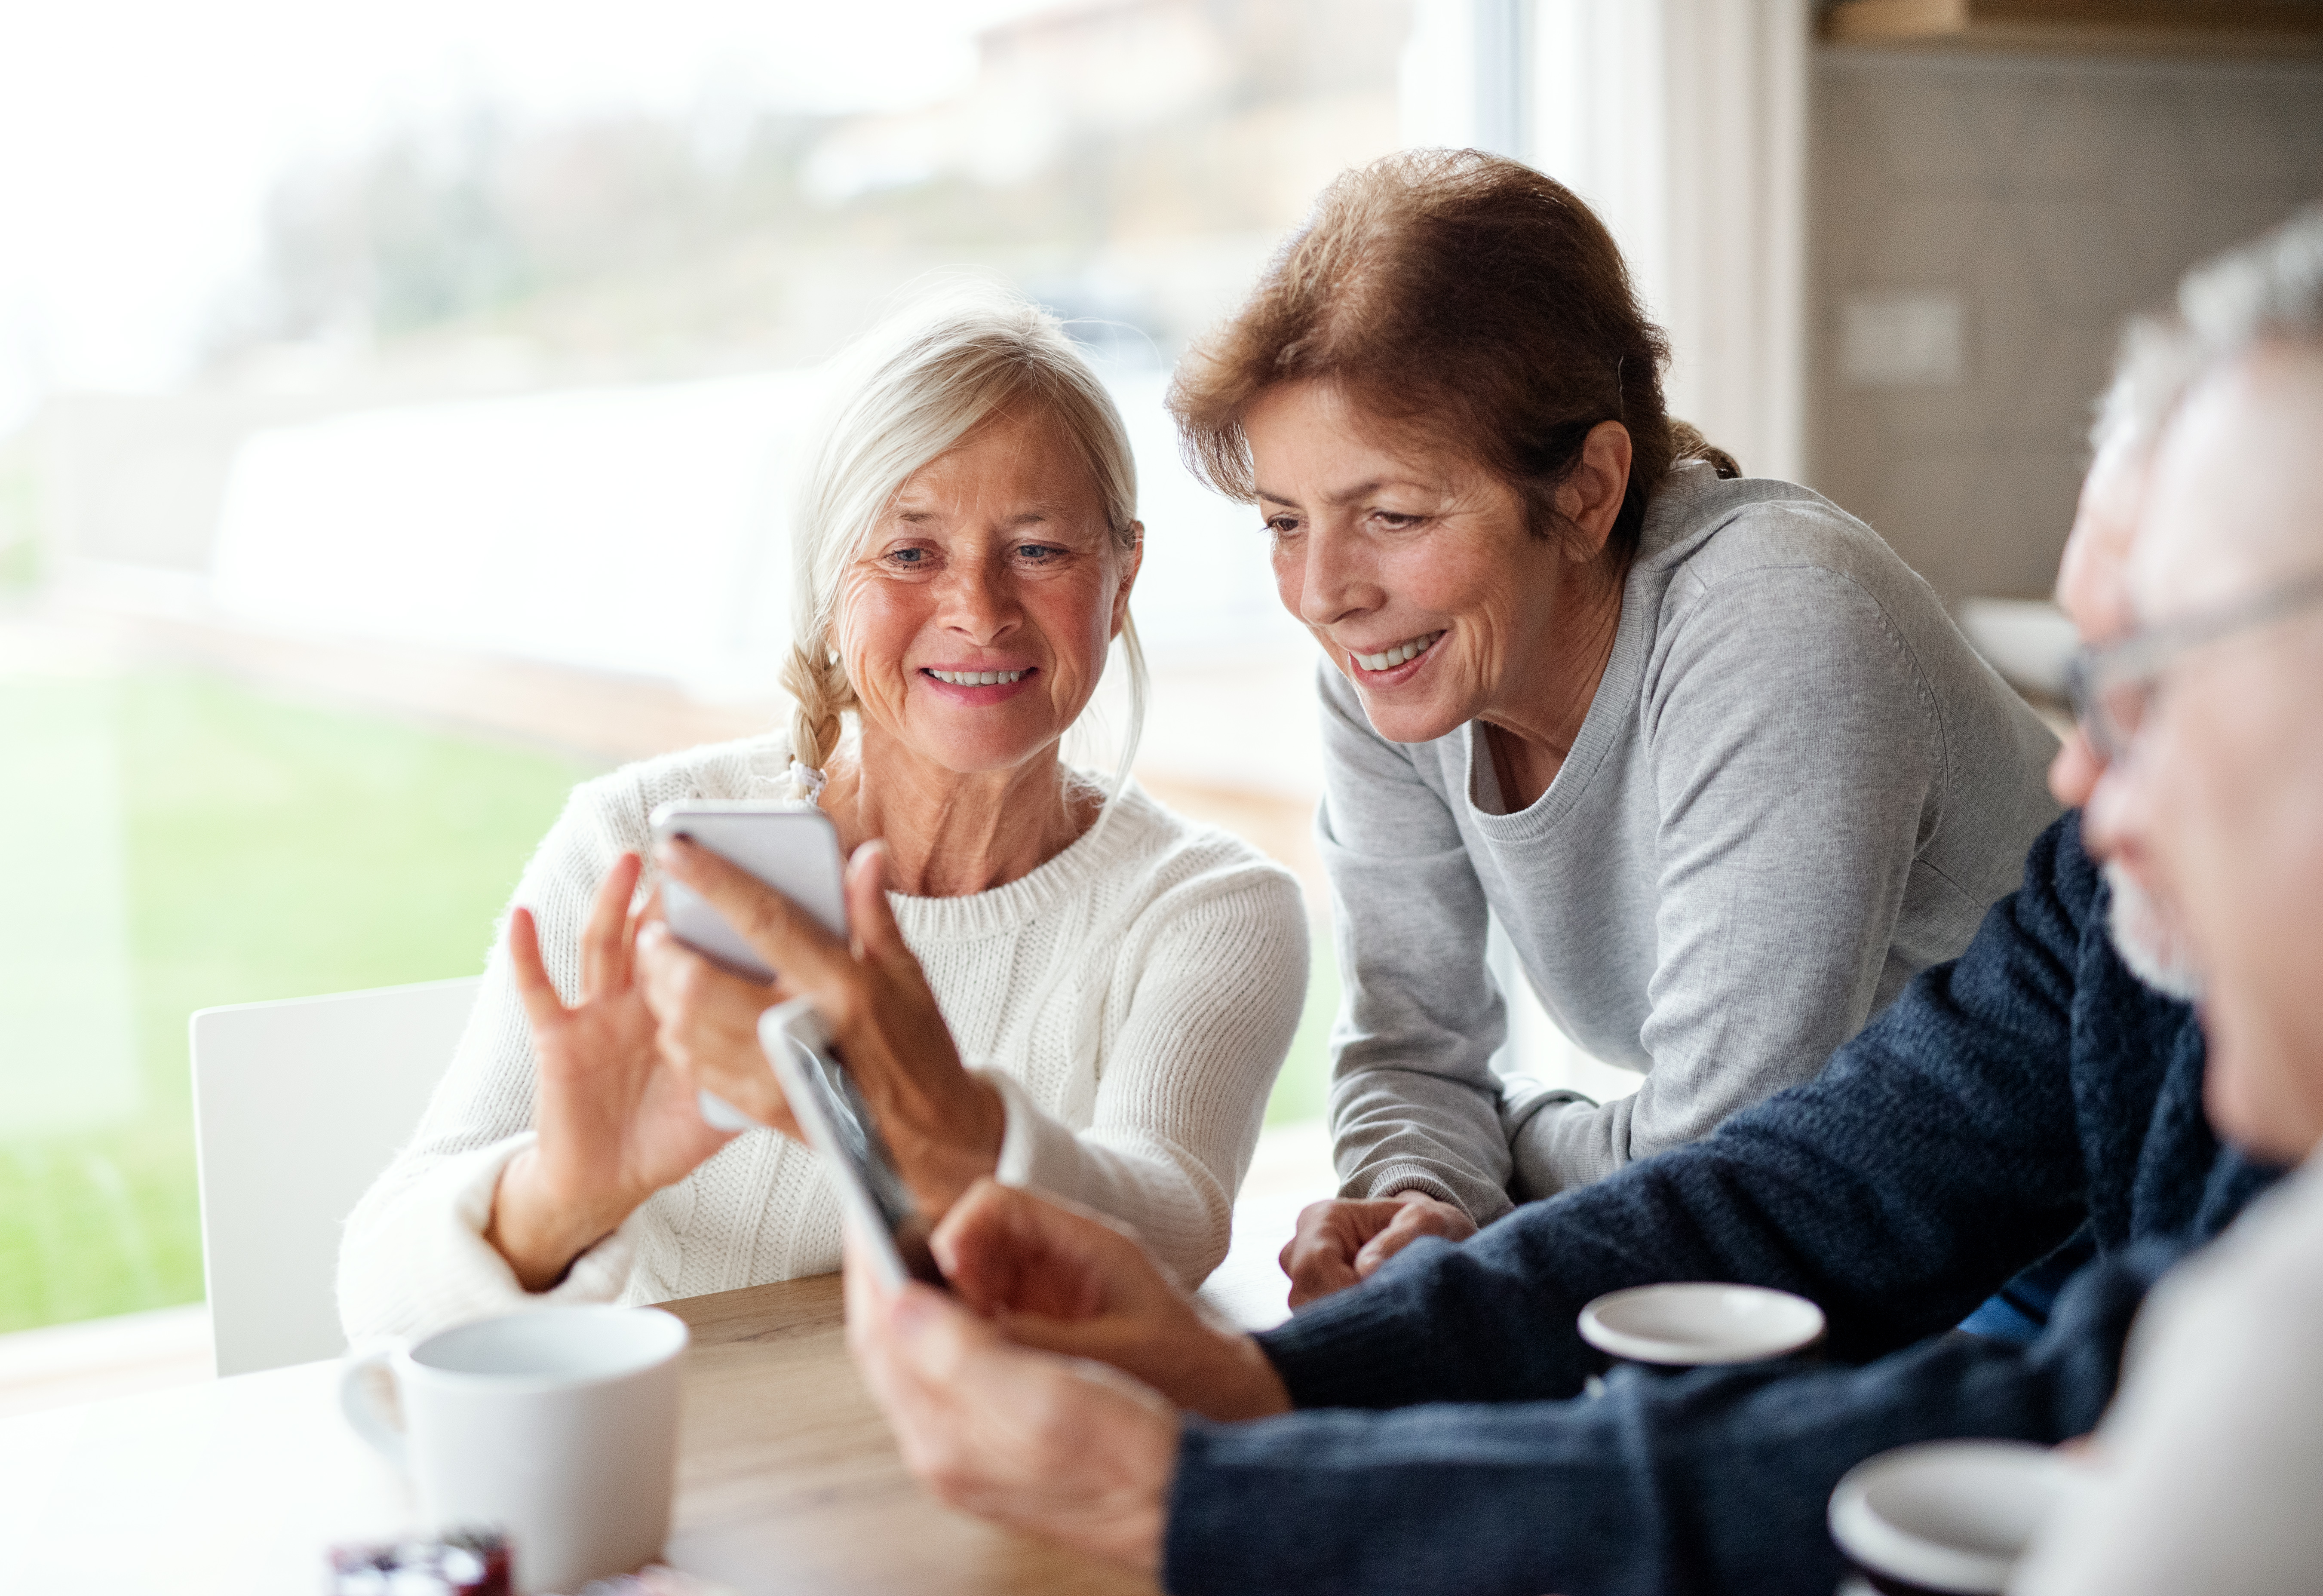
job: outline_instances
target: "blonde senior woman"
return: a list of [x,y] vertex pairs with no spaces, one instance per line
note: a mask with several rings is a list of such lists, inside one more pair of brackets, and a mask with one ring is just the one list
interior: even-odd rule
[[937,1212],[979,1176],[1051,1190],[1125,1222],[1189,1285],[1219,1262],[1269,1089],[1298,1023],[1308,966],[1304,916],[1294,880],[1241,842],[1169,812],[1120,772],[1108,790],[1060,759],[1060,742],[1094,694],[1116,637],[1130,657],[1137,718],[1144,692],[1127,604],[1142,553],[1131,451],[1115,407],[1053,318],[1022,302],[987,294],[906,313],[845,361],[813,459],[796,534],[797,646],[785,681],[797,701],[790,731],[658,757],[582,784],[525,872],[473,1015],[415,1136],[351,1216],[340,1260],[340,1308],[351,1337],[407,1333],[540,1302],[655,1301],[829,1270],[840,1265],[838,1205],[810,1152],[790,1136],[715,1132],[699,1117],[696,1091],[708,1085],[773,1124],[790,1125],[751,1032],[757,1013],[791,992],[731,977],[674,941],[641,885],[650,812],[670,799],[793,798],[819,805],[846,847],[852,948],[802,933],[790,905],[710,856],[682,846],[657,858],[800,971],[807,959],[840,1043],[922,1203]]

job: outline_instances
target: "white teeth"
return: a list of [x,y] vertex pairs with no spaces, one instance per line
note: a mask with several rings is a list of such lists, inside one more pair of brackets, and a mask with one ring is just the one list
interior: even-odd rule
[[1364,668],[1372,671],[1384,670],[1405,662],[1426,651],[1444,634],[1440,631],[1404,642],[1384,652],[1370,655],[1355,654],[1351,656]]
[[1024,670],[991,672],[950,672],[931,668],[928,673],[936,679],[950,684],[968,685],[985,685],[1014,683],[1027,673]]

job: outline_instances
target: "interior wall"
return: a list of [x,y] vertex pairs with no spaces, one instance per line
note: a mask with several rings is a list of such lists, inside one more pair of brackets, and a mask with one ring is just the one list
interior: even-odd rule
[[2087,427],[2126,315],[2165,301],[2184,268],[2323,197],[2323,67],[1921,53],[1823,47],[1811,70],[1808,468],[1813,485],[1870,523],[1951,601],[1971,595],[2041,596],[2050,591],[2086,456]]

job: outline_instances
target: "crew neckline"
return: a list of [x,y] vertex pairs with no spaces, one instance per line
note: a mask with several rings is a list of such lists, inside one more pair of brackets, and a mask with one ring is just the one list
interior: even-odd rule
[[[1036,916],[1071,898],[1091,880],[1146,844],[1158,807],[1134,778],[1106,803],[1111,817],[1094,823],[1068,847],[1020,878],[980,892],[955,896],[930,896],[891,891],[886,894],[901,925],[919,933],[944,939],[1014,932]],[[1088,772],[1072,771],[1076,778],[1089,780]]]
[[[890,890],[886,894],[900,925],[914,936],[943,940],[1013,932],[1040,913],[1069,900],[1092,879],[1149,843],[1157,816],[1166,813],[1132,776],[1119,793],[1107,799],[1101,816],[1068,846],[1022,877],[981,892],[954,896],[922,895]],[[763,790],[786,783],[791,753],[788,734],[779,730],[751,740],[745,756],[751,786]],[[1095,786],[1104,784],[1092,772],[1068,766],[1069,777]]]
[[1471,720],[1459,729],[1464,757],[1462,798],[1481,834],[1492,840],[1510,843],[1538,840],[1579,804],[1621,738],[1634,709],[1647,655],[1651,616],[1668,555],[1682,543],[1694,518],[1689,511],[1707,482],[1719,481],[1707,463],[1688,462],[1673,467],[1649,505],[1639,550],[1624,579],[1614,643],[1574,744],[1547,789],[1527,808],[1510,812],[1482,720]]

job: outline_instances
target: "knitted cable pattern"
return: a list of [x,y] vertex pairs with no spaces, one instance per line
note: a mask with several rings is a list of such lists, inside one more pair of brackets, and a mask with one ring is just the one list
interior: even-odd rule
[[[890,894],[904,937],[922,960],[963,1057],[1000,1085],[1009,1114],[1000,1179],[1054,1192],[1129,1223],[1179,1280],[1196,1284],[1226,1255],[1233,1197],[1251,1159],[1270,1087],[1299,1023],[1308,968],[1306,921],[1295,880],[1238,839],[1175,816],[1133,784],[1116,801],[1113,819],[1024,878],[991,891],[951,899]],[[477,1007],[414,1137],[350,1216],[340,1262],[341,1311],[352,1340],[409,1334],[524,1306],[528,1299],[481,1235],[500,1169],[530,1138],[536,1072],[528,1029],[500,934],[495,934]],[[749,1132],[641,1207],[617,1234],[583,1256],[554,1299],[653,1302],[831,1270],[839,1264],[839,1206],[812,1152],[770,1132]],[[548,972],[569,1003],[578,987],[578,938],[593,891],[620,852],[647,848],[647,816],[666,800],[785,797],[790,791],[791,740],[777,734],[648,760],[582,784],[528,867],[513,900],[534,910]]]

